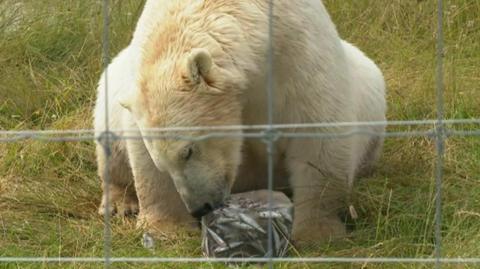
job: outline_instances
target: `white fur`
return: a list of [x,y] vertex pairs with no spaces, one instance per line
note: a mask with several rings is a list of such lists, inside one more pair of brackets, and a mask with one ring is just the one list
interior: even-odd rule
[[[384,79],[378,67],[356,47],[340,39],[332,22],[321,1],[317,0],[276,1],[275,12],[277,20],[274,32],[274,123],[323,123],[367,121],[384,121],[386,112]],[[274,159],[276,168],[276,187],[285,187],[287,177],[293,190],[295,207],[294,240],[316,240],[345,233],[337,214],[337,209],[343,205],[356,174],[371,166],[378,156],[383,140],[363,135],[353,135],[345,138],[327,139],[280,139],[276,144]],[[222,66],[229,66],[246,79],[242,96],[243,108],[242,123],[248,125],[267,123],[266,105],[267,101],[266,87],[267,75],[268,13],[266,1],[250,0],[240,0],[235,3],[236,14],[223,17],[221,26],[231,24],[233,36],[223,36],[231,41],[231,46],[220,50],[216,47],[209,48],[214,61],[222,61]],[[168,1],[148,0],[130,45],[115,58],[109,68],[109,125],[110,129],[137,128],[137,124],[126,110],[120,104],[121,100],[128,102],[131,93],[138,94],[137,78],[143,49],[151,34],[167,16],[168,6],[180,5],[177,0]],[[142,219],[151,224],[163,219],[189,220],[188,215],[172,182],[156,180],[164,173],[156,169],[142,140],[135,140],[128,145],[128,157],[134,172]],[[242,161],[233,191],[243,191],[266,187],[266,155],[265,145],[262,141],[245,140]],[[105,128],[104,107],[104,74],[98,86],[97,103],[95,109],[95,129],[102,132]],[[288,132],[316,131],[330,133],[354,132],[359,128],[346,126],[318,130],[296,129]],[[384,131],[384,125],[361,129],[380,134]],[[186,12],[194,12],[203,1],[188,0],[193,4]],[[225,54],[234,59],[236,64],[231,63]],[[126,154],[124,144],[119,154]],[[243,31],[243,36],[235,34],[237,30]],[[105,167],[99,161],[99,168]]]

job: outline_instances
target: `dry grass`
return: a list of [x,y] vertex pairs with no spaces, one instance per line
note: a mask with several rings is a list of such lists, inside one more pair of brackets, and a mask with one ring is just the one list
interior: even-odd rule
[[[51,0],[1,0],[0,5],[0,110],[0,129],[62,129],[91,127],[90,112],[94,98],[94,86],[101,70],[101,1]],[[92,142],[69,142],[47,143],[35,141],[25,141],[0,145],[0,256],[97,256],[103,254],[103,220],[95,214],[100,195]],[[429,257],[433,256],[434,181],[435,143],[427,138],[387,139],[383,158],[375,175],[358,183],[356,205],[360,217],[350,237],[341,241],[324,244],[314,249],[291,251],[292,256],[326,255],[348,257]],[[348,1],[326,0],[326,4],[343,37],[359,46],[381,66],[388,83],[389,120],[433,119],[436,115],[434,86],[436,21],[435,0],[362,0]],[[480,257],[480,239],[480,138],[448,138],[445,165],[442,235],[444,239],[442,254],[447,257]],[[446,83],[446,116],[450,118],[480,118],[480,19],[480,2],[476,0],[447,0],[445,13],[446,55],[445,59]],[[136,230],[132,220],[113,219],[113,255],[118,256],[200,256],[198,234],[179,233],[177,238],[169,238],[159,243],[153,253],[140,246],[141,231]],[[141,6],[141,0],[113,0],[112,46],[115,53],[128,42]],[[46,265],[2,264],[0,268],[93,268],[92,264]],[[361,265],[285,265],[279,268],[367,268]],[[368,268],[431,268],[430,265],[380,265],[369,264]],[[190,268],[194,265],[158,265],[154,268]],[[138,268],[132,264],[118,264],[113,268]],[[452,266],[444,268],[476,268],[472,266]],[[221,267],[205,264],[204,268]]]

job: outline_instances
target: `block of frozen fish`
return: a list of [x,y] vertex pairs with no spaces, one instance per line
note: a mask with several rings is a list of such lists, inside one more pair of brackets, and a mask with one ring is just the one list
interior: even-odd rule
[[272,257],[279,257],[284,256],[288,250],[293,218],[293,205],[289,198],[281,192],[272,192],[272,202],[269,206],[268,190],[260,190],[249,192],[235,194],[226,202],[224,206],[215,210],[202,218],[202,248],[205,255],[209,257],[233,257],[237,258],[244,257],[268,257],[268,227],[270,216],[272,220]]

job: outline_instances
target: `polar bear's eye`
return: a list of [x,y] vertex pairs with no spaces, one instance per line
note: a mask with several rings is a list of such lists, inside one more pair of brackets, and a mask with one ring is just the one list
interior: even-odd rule
[[182,156],[185,161],[187,161],[192,157],[193,153],[193,147],[191,146],[187,146],[189,147],[186,147],[183,153],[183,156]]

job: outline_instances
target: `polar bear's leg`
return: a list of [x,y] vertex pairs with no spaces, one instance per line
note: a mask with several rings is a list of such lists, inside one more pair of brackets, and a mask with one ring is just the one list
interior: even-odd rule
[[175,231],[180,226],[184,226],[188,227],[198,224],[196,220],[189,214],[176,189],[170,177],[167,173],[161,172],[155,166],[142,140],[133,139],[127,141],[127,148],[129,160],[132,168],[135,183],[135,187],[138,197],[140,210],[137,225],[145,228],[153,233],[162,232],[162,233]]
[[[102,200],[98,212],[102,215],[106,213],[114,214],[117,210],[122,215],[130,215],[138,213],[138,202],[133,182],[133,177],[126,153],[125,142],[123,141],[118,141],[111,144],[111,154],[108,165],[104,149],[101,145],[97,144],[96,150],[97,154],[98,171],[102,184],[102,188],[104,192],[102,196]],[[109,209],[106,208],[107,196],[106,198],[105,190],[108,186],[109,190]],[[109,184],[106,187],[104,178],[106,170],[104,169],[108,169]]]
[[345,208],[349,184],[353,177],[353,170],[350,141],[346,139],[327,140],[313,139],[298,139],[291,142],[287,154],[287,164],[289,169],[291,185],[294,192],[293,201],[294,199],[295,214],[293,228],[293,240],[298,243],[309,242],[319,242],[333,238],[345,236],[346,228],[339,216],[340,211]]
[[379,158],[382,151],[384,139],[383,137],[372,137],[369,141],[366,151],[356,172],[356,178],[371,176],[374,171],[375,166]]

